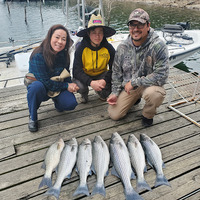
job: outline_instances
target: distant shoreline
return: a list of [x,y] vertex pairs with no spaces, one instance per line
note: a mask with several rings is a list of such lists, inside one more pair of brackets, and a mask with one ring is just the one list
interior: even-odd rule
[[119,1],[126,1],[131,2],[135,1],[133,2],[137,3],[152,4],[162,6],[172,7],[183,8],[191,9],[196,10],[200,10],[200,0],[191,0],[193,1],[187,0],[180,0],[182,1],[178,0],[145,0],[141,1],[137,0],[116,0]]
[[[195,10],[200,10],[200,0],[168,0],[136,0],[105,0],[108,1],[116,1],[124,2],[122,1],[138,3],[149,4],[157,5],[162,6],[172,7],[181,8],[185,8]],[[27,0],[13,0],[11,1],[25,2],[29,0]],[[55,0],[43,0],[44,2],[47,1],[57,1]],[[41,1],[39,0],[33,0],[36,1]],[[7,0],[3,0],[4,2]],[[58,0],[60,1],[62,0]],[[9,0],[8,2],[10,2]]]

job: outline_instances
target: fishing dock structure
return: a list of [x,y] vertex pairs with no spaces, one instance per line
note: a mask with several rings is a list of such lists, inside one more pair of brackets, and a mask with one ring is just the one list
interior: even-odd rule
[[[44,169],[41,168],[44,159],[45,153],[51,144],[61,137],[65,142],[75,136],[79,144],[84,138],[88,138],[92,141],[96,135],[101,135],[108,145],[113,132],[118,132],[126,142],[130,134],[134,134],[138,138],[141,133],[145,133],[154,140],[161,150],[165,166],[164,173],[172,187],[164,186],[154,187],[156,175],[154,170],[147,165],[148,170],[145,174],[145,179],[153,191],[144,191],[139,194],[146,200],[200,200],[200,128],[196,125],[178,114],[167,107],[171,88],[169,84],[165,84],[167,95],[163,103],[158,109],[152,127],[144,128],[141,123],[141,111],[144,104],[143,99],[139,105],[133,107],[125,118],[118,121],[114,121],[109,118],[107,111],[108,104],[99,100],[94,91],[90,89],[88,104],[79,104],[75,110],[61,113],[56,111],[51,100],[43,103],[39,109],[38,114],[40,127],[38,132],[34,133],[30,133],[28,129],[28,118],[29,114],[26,97],[27,92],[25,86],[21,85],[0,89],[1,92],[0,101],[0,200],[7,200],[26,199],[37,200],[54,199],[43,195],[48,190],[45,187],[38,189],[39,184],[44,174]],[[59,200],[73,199],[96,200],[104,199],[111,200],[124,200],[125,197],[122,183],[118,178],[112,175],[110,168],[109,175],[105,177],[106,197],[100,195],[90,196],[79,195],[74,197],[72,196],[79,183],[79,178],[74,169],[71,179],[65,179],[62,186]],[[194,104],[181,104],[178,109],[200,123],[200,103]],[[88,176],[88,186],[90,193],[96,182],[96,175]],[[184,73],[172,67],[169,74]],[[136,189],[136,180],[131,180],[132,186]],[[52,178],[54,183],[56,177],[55,172]],[[75,95],[79,98],[79,93]]]

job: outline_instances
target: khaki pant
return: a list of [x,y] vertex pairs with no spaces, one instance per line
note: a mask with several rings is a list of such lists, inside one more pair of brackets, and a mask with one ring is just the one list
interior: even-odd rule
[[162,103],[165,97],[166,93],[165,89],[162,87],[156,86],[152,86],[150,87],[139,87],[135,90],[133,90],[128,94],[123,90],[118,97],[116,105],[109,105],[108,110],[109,116],[114,120],[119,120],[119,119],[124,117],[131,108],[139,98],[143,98],[145,100],[145,104],[143,108],[142,115],[147,118],[151,119],[155,116],[157,107],[159,107]]

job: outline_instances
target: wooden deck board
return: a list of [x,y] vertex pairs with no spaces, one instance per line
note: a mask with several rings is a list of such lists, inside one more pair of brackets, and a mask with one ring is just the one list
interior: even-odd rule
[[[147,128],[143,128],[141,124],[141,112],[145,101],[143,101],[132,109],[124,119],[118,121],[114,121],[110,119],[107,113],[107,103],[100,101],[93,91],[90,91],[90,98],[88,104],[79,104],[74,111],[59,113],[55,111],[53,103],[51,100],[43,103],[38,112],[40,127],[38,133],[30,133],[27,126],[28,120],[28,110],[26,96],[26,89],[23,85],[4,89],[1,90],[0,105],[0,199],[6,200],[25,199],[39,200],[52,199],[42,195],[46,192],[47,188],[38,189],[39,184],[44,174],[44,170],[41,167],[44,157],[46,151],[51,144],[61,137],[66,141],[75,136],[79,143],[86,137],[93,140],[96,135],[101,135],[108,145],[113,132],[119,132],[126,142],[130,134],[134,133],[138,138],[141,133],[145,133],[151,137],[159,146],[161,150],[165,164],[164,173],[172,187],[162,186],[154,189],[155,176],[155,171],[148,166],[148,170],[144,177],[152,188],[152,191],[145,191],[139,194],[146,200],[158,199],[159,200],[177,199],[182,200],[200,200],[200,168],[199,164],[200,156],[200,128],[190,122],[167,108],[170,87],[166,83],[167,95],[163,104],[159,107],[157,115],[154,118],[154,126]],[[93,199],[97,200],[104,199],[121,200],[125,199],[123,187],[119,179],[110,174],[105,178],[106,198],[100,195],[96,195],[92,197],[78,196],[73,198],[72,196],[79,183],[79,178],[74,170],[71,180],[66,179],[63,183],[60,196],[60,200],[71,199]],[[179,110],[198,121],[200,120],[200,105],[192,105],[184,104],[179,106]],[[96,181],[95,174],[87,178],[90,193]],[[135,189],[136,186],[136,180],[130,181]],[[57,177],[54,172],[52,179],[54,182]],[[177,73],[177,70],[173,69],[170,73]]]

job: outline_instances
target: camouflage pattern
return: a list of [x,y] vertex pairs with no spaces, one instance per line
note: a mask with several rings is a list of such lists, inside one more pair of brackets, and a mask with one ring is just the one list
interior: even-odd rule
[[149,21],[149,16],[147,12],[140,8],[137,9],[134,10],[134,12],[133,10],[129,17],[129,19],[128,23],[131,21],[136,20],[134,21],[138,21],[144,24],[145,23],[148,21]]
[[112,80],[112,93],[118,96],[121,91],[124,87],[130,80],[133,87],[138,86],[144,86],[146,87],[155,85],[156,86],[162,86],[166,83],[169,73],[169,59],[168,50],[166,44],[159,37],[151,27],[146,42],[139,47],[134,47],[130,34],[127,39],[120,44],[117,49],[113,65]]

